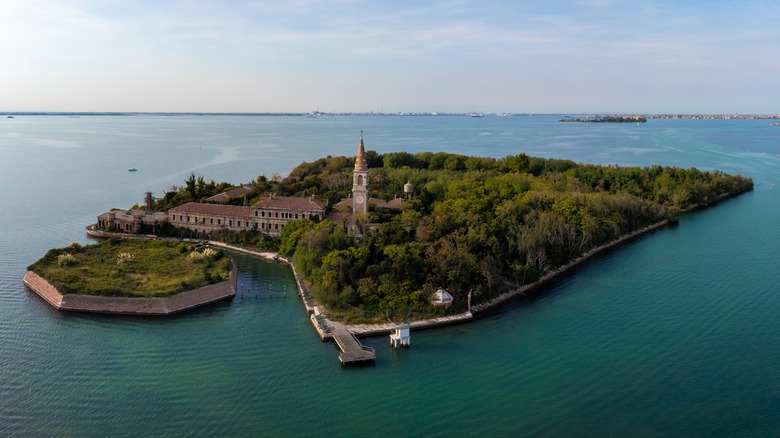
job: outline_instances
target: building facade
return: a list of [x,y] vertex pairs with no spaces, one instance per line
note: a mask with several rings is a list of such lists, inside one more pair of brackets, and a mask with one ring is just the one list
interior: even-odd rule
[[289,220],[309,219],[318,221],[324,218],[327,204],[322,201],[316,200],[312,197],[307,198],[293,197],[280,197],[270,196],[263,199],[251,206],[252,217],[258,229],[270,235],[278,235]]
[[[156,233],[166,223],[178,228],[187,229],[199,234],[208,235],[221,230],[227,230],[236,232],[257,230],[272,236],[278,236],[288,222],[302,219],[321,220],[326,218],[327,203],[310,197],[287,197],[267,196],[250,206],[239,206],[220,203],[205,203],[191,202],[172,208],[166,212],[155,212],[151,210],[152,202],[151,193],[147,193],[147,210],[112,210],[97,217],[97,228],[106,230],[133,233],[149,232]],[[352,198],[339,204],[349,201],[352,207],[351,221],[354,225],[356,217],[368,214],[368,204],[399,209],[401,200],[384,201],[377,199],[371,199],[369,195],[368,168],[362,131],[353,174]],[[212,197],[215,202],[225,202],[231,198],[230,193],[222,197]],[[242,190],[232,189],[242,196],[248,189],[243,187]]]
[[168,210],[168,221],[173,227],[189,229],[198,233],[209,234],[213,232],[225,229],[232,231],[245,231],[254,229],[250,207],[190,202]]

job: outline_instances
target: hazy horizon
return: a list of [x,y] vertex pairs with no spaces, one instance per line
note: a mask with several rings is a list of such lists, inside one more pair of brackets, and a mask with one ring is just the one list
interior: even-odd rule
[[124,2],[89,0],[4,0],[0,9],[0,55],[5,61],[0,77],[3,88],[0,105],[5,112],[201,112],[205,113],[362,112],[606,113],[771,114],[780,112],[774,97],[780,94],[780,60],[772,56],[780,28],[780,5],[770,2],[685,2],[652,1],[628,4],[611,0],[540,2],[471,1],[375,3],[358,0],[321,1],[295,0],[286,2],[236,1],[227,6],[206,1]]

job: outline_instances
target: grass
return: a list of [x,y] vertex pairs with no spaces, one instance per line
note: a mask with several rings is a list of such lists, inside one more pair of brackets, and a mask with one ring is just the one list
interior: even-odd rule
[[181,242],[126,239],[111,239],[95,245],[82,246],[76,243],[64,248],[52,249],[42,258],[27,268],[44,278],[63,294],[78,294],[123,297],[164,297],[229,279],[231,260],[218,250],[208,249],[203,245]]

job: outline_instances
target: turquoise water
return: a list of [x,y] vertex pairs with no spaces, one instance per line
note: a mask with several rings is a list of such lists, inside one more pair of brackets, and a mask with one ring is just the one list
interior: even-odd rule
[[[763,436],[780,434],[780,276],[778,272],[780,195],[774,186],[780,167],[780,130],[763,121],[721,120],[651,120],[641,125],[558,124],[557,117],[335,117],[129,116],[19,116],[0,123],[0,435],[23,436],[339,435],[344,436],[476,435]],[[148,319],[58,313],[20,283],[26,267],[52,247],[89,241],[82,228],[107,209],[140,203],[146,190],[159,194],[194,171],[210,179],[246,182],[261,174],[288,173],[296,163],[326,155],[354,155],[362,128],[368,148],[381,152],[439,150],[498,157],[517,153],[620,165],[667,164],[737,172],[754,178],[757,190],[711,209],[682,216],[679,226],[658,231],[586,264],[540,297],[518,301],[474,323],[412,334],[412,349],[393,352],[384,337],[365,340],[379,352],[374,367],[341,368],[334,344],[319,342],[296,296],[268,298],[263,288],[294,290],[292,275],[285,267],[239,256],[239,292],[235,300],[171,318]]]

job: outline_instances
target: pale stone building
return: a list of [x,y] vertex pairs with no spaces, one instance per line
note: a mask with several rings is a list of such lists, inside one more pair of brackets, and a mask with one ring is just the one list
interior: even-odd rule
[[324,218],[327,204],[312,197],[307,198],[295,197],[280,197],[270,196],[263,199],[251,206],[251,210],[254,222],[260,230],[270,235],[278,235],[281,231],[286,223],[293,220],[308,219],[318,221]]
[[[278,236],[288,222],[301,219],[322,220],[326,217],[327,203],[313,198],[267,196],[251,206],[239,206],[223,204],[233,198],[243,196],[253,189],[249,186],[242,186],[211,198],[220,204],[191,202],[172,208],[167,212],[153,212],[151,193],[147,193],[147,210],[113,210],[98,216],[97,228],[130,233],[140,233],[143,228],[152,233],[158,232],[166,222],[177,228],[183,228],[205,235],[224,230],[239,232],[243,231],[256,230],[272,236]],[[342,201],[337,205],[352,206],[351,221],[353,225],[356,218],[367,213],[369,203],[374,206],[398,209],[403,201],[399,198],[389,201],[369,197],[368,168],[362,132],[353,173],[352,197]]]
[[250,207],[190,202],[168,210],[168,222],[175,227],[189,229],[199,233],[209,234],[213,232],[225,229],[233,231],[244,231],[254,229]]

